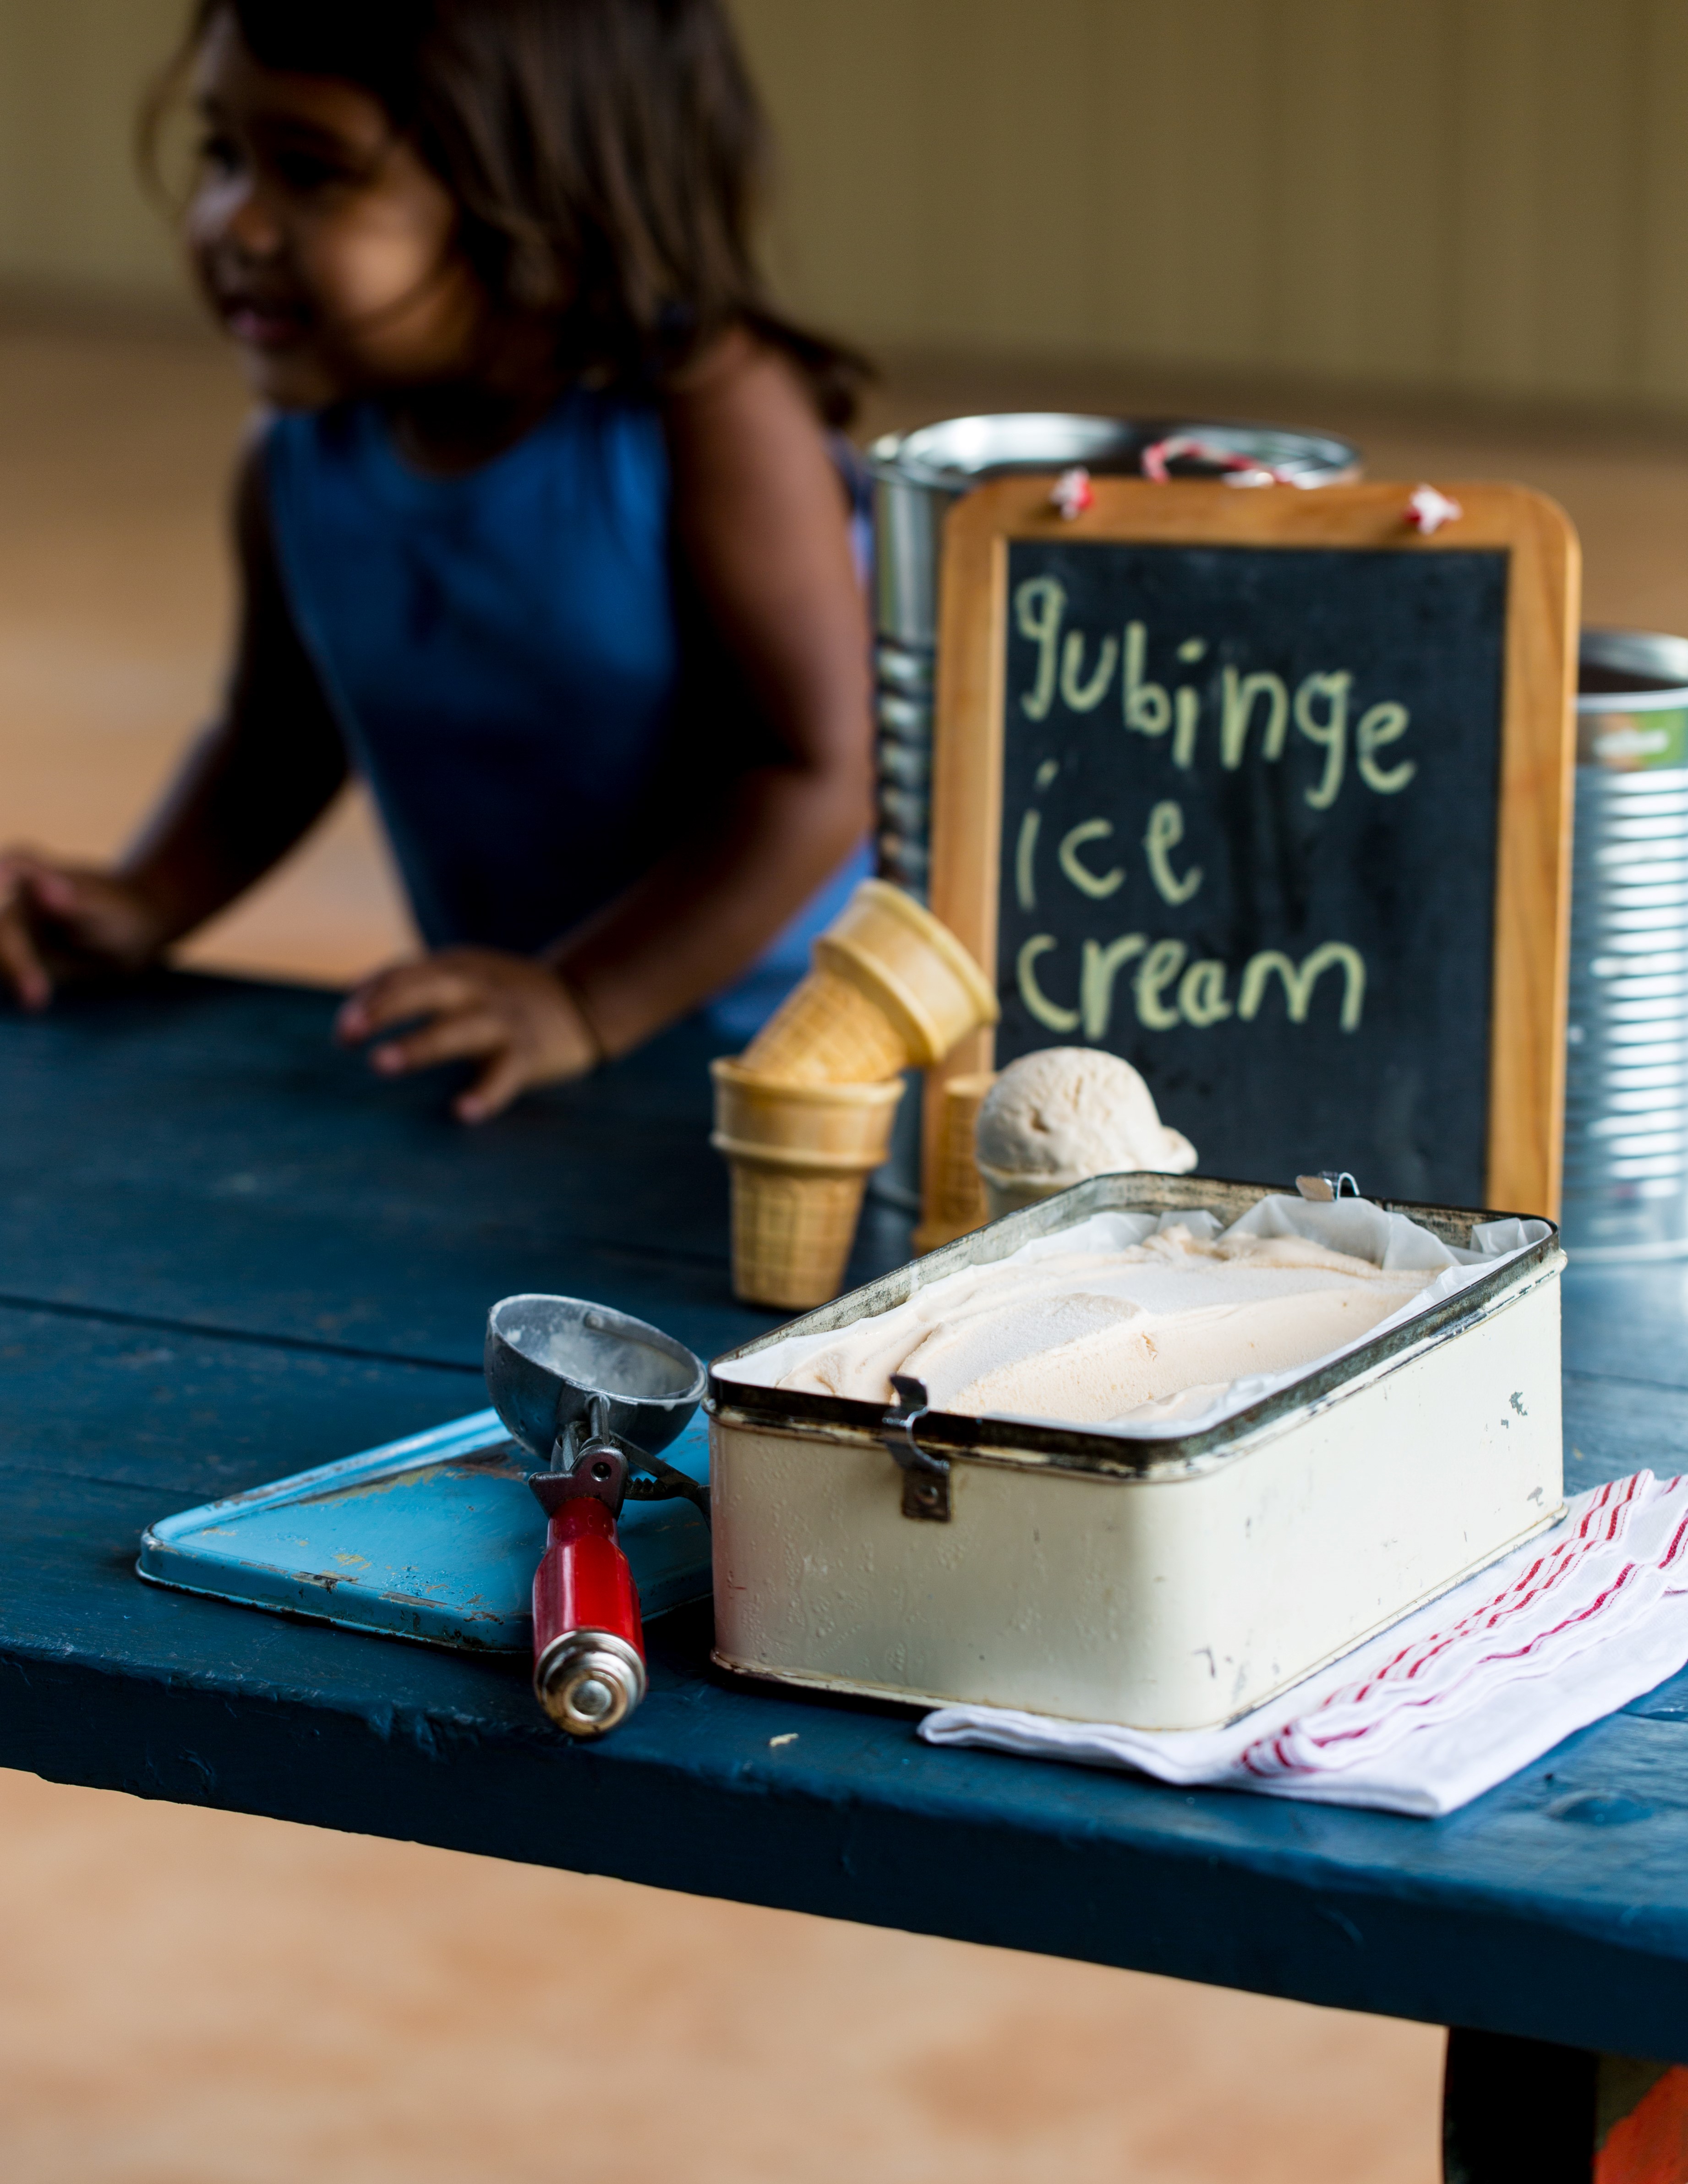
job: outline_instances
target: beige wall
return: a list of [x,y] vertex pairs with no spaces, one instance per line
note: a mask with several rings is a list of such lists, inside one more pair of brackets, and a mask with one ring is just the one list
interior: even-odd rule
[[1688,407],[1688,6],[1681,0],[736,0],[748,42],[785,135],[787,202],[780,253],[791,293],[810,309],[870,340],[1331,376],[1378,383]]
[[167,225],[138,187],[133,158],[136,111],[145,86],[174,46],[187,14],[187,0],[0,0],[0,282],[126,298],[180,298],[185,292]]
[[[1688,0],[733,0],[784,139],[784,198],[774,254],[791,300],[845,332],[886,347],[975,349],[1067,360],[1112,359],[1688,410]],[[155,297],[181,294],[169,238],[131,178],[131,114],[141,84],[176,36],[186,0],[0,0],[0,281]]]

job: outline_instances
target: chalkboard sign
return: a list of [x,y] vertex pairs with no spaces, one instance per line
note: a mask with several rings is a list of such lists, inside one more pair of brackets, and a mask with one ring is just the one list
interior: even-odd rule
[[1166,1119],[1197,1144],[1203,1173],[1280,1182],[1318,1167],[1350,1168],[1370,1195],[1547,1212],[1557,1203],[1575,572],[1575,540],[1551,504],[1513,488],[1451,488],[1464,514],[1428,540],[1406,525],[1407,486],[1297,490],[1103,482],[1087,514],[1064,521],[1042,482],[1013,479],[970,498],[950,520],[936,772],[933,906],[996,972],[1003,1017],[989,1055],[973,1044],[950,1068],[990,1067],[1050,1044],[1105,1046],[1142,1070]]

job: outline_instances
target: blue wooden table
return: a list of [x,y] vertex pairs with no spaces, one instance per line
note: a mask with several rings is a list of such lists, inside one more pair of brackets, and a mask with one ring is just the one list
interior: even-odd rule
[[[1436,1823],[1155,1786],[1112,1774],[919,1745],[907,1711],[740,1686],[709,1668],[707,1611],[684,1611],[652,1629],[651,1695],[628,1727],[601,1746],[576,1746],[542,1721],[518,1668],[279,1618],[142,1585],[131,1567],[143,1526],[161,1515],[478,1407],[481,1325],[489,1301],[523,1289],[588,1294],[657,1322],[708,1356],[772,1323],[728,1294],[725,1179],[707,1145],[707,1036],[688,1025],[629,1061],[471,1134],[446,1119],[439,1084],[380,1084],[327,1042],[332,999],[311,990],[164,976],[120,994],[75,995],[41,1022],[0,1017],[0,1763],[59,1780],[206,1804],[1452,2025],[1450,2176],[1668,2179],[1688,2175],[1688,2074],[1656,2067],[1688,2061],[1688,1675],[1582,1733],[1463,1812]],[[1688,1465],[1688,1273],[1668,1268],[1567,1279],[1568,1481]],[[906,1230],[882,1209],[864,1224],[855,1278],[906,1256]],[[1682,2165],[1635,2167],[1632,2148],[1682,2109]]]

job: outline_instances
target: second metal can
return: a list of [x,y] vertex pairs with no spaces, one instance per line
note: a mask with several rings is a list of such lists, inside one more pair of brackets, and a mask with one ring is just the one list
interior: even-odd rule
[[1648,1258],[1688,1253],[1688,639],[1639,632],[1585,631],[1580,644],[1563,1209],[1563,1242],[1576,1258]]

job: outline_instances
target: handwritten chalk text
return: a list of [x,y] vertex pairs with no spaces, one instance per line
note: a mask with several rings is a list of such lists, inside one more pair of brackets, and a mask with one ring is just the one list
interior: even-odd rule
[[1079,1033],[1093,1043],[1105,1040],[1113,1022],[1122,972],[1137,1023],[1149,1030],[1169,1030],[1182,1023],[1203,1030],[1232,1017],[1249,1023],[1272,1006],[1281,1006],[1290,1023],[1307,1022],[1321,980],[1329,972],[1339,981],[1339,1028],[1350,1034],[1361,1024],[1367,977],[1360,951],[1346,943],[1328,940],[1297,961],[1275,948],[1260,950],[1245,962],[1232,1000],[1229,967],[1213,958],[1191,961],[1188,944],[1173,938],[1154,939],[1143,933],[1127,933],[1107,942],[1085,938],[1075,967],[1070,946],[1049,933],[1031,936],[1019,949],[1014,971],[1020,997],[1034,1020],[1064,1037]]
[[[1058,698],[1070,714],[1097,715],[1117,682],[1120,723],[1126,733],[1154,740],[1169,736],[1171,764],[1189,772],[1205,749],[1216,753],[1222,769],[1235,772],[1253,755],[1268,766],[1282,763],[1294,736],[1319,754],[1317,777],[1302,789],[1305,805],[1316,812],[1331,810],[1351,779],[1379,797],[1399,795],[1417,777],[1418,764],[1411,756],[1379,757],[1406,736],[1411,723],[1407,708],[1390,699],[1355,708],[1353,672],[1340,667],[1316,669],[1291,685],[1276,671],[1221,665],[1216,682],[1166,684],[1148,674],[1149,630],[1143,620],[1128,619],[1121,632],[1093,633],[1068,625],[1066,589],[1054,576],[1042,575],[1020,582],[1013,595],[1015,627],[1036,649],[1031,682],[1019,695],[1020,711],[1032,722],[1048,719]],[[1177,661],[1193,666],[1207,656],[1209,639],[1193,635],[1175,646]]]

